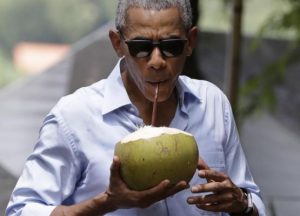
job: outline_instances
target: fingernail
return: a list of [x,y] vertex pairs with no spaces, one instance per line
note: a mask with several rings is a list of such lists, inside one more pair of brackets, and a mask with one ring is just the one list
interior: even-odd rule
[[205,172],[202,170],[201,169],[198,173],[198,174],[200,177],[204,177],[205,176]]
[[188,203],[192,203],[193,202],[193,198],[188,198],[187,201]]
[[170,181],[168,180],[164,180],[163,185],[166,187],[170,185]]
[[186,188],[187,187],[187,183],[184,181],[185,182],[181,182],[180,185],[182,188]]

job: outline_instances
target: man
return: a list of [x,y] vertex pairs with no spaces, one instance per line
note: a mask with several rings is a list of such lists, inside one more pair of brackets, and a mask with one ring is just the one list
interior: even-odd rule
[[[188,0],[119,0],[116,21],[116,29],[109,32],[111,42],[120,60],[108,78],[100,81],[91,86],[83,88],[73,94],[63,98],[53,109],[45,119],[40,132],[39,140],[32,154],[27,160],[23,173],[14,190],[7,211],[6,215],[49,215],[53,216],[74,215],[126,215],[179,215],[259,215],[265,215],[264,206],[259,195],[259,190],[253,181],[240,145],[229,103],[221,91],[210,83],[180,76],[187,56],[191,55],[197,39],[197,27],[191,27],[191,8]],[[115,144],[126,135],[140,127],[151,123],[152,108],[157,84],[159,85],[157,126],[165,125],[178,128],[192,133],[199,144],[200,154],[203,159],[199,160],[199,175],[194,176],[189,185],[183,181],[173,185],[166,179],[156,186],[144,191],[134,191],[128,188],[120,176],[119,169],[122,164],[113,154]],[[251,197],[254,203],[252,207]]]

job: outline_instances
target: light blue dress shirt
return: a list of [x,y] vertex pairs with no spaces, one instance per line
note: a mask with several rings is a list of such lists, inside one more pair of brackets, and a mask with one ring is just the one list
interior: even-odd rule
[[[70,95],[62,98],[46,117],[40,130],[39,139],[32,153],[26,162],[25,167],[13,192],[5,215],[42,216],[50,215],[56,206],[62,204],[67,205],[77,203],[93,197],[106,190],[109,183],[110,167],[113,157],[115,144],[126,135],[143,126],[143,121],[139,116],[138,110],[131,102],[124,87],[120,73],[120,60],[108,78],[100,81],[90,86],[82,88]],[[241,187],[248,188],[252,193],[253,201],[258,208],[261,216],[265,215],[264,205],[259,194],[259,189],[253,180],[242,149],[229,102],[221,91],[214,85],[206,81],[194,80],[184,76],[180,76],[176,87],[179,97],[179,101],[174,118],[169,126],[183,130],[193,134],[199,146],[199,154],[211,168],[224,172],[230,176],[234,183]],[[106,215],[131,216],[141,215],[146,216],[173,216],[228,215],[224,213],[206,212],[186,203],[187,197],[192,195],[189,188],[173,196],[154,204],[148,208],[144,209],[135,208],[118,210]],[[205,183],[205,180],[201,179],[195,174],[189,185]]]

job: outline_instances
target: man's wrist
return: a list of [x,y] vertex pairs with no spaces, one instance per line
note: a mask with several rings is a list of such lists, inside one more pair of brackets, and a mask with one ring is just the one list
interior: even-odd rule
[[243,193],[243,198],[244,196],[245,201],[247,204],[243,211],[239,213],[232,213],[229,215],[234,216],[252,216],[254,209],[254,207],[251,194],[248,190],[244,188],[240,188]]
[[108,194],[104,192],[93,198],[82,202],[80,203],[69,206],[59,206],[55,208],[51,215],[52,216],[99,216],[116,210],[116,209],[112,200],[110,199]]
[[93,207],[96,209],[100,209],[98,210],[101,214],[99,215],[102,215],[117,210],[117,206],[116,208],[114,201],[111,198],[109,194],[110,193],[105,192],[103,193],[102,193],[98,196],[93,199]]

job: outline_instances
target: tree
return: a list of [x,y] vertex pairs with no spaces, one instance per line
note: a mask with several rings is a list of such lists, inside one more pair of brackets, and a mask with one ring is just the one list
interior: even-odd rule
[[236,114],[238,105],[239,82],[240,72],[241,51],[242,31],[242,24],[243,4],[243,0],[233,0],[232,5],[232,28],[229,41],[228,50],[229,48],[227,59],[227,67],[225,70],[225,91],[231,103],[234,114]]
[[293,36],[290,41],[290,46],[288,50],[280,55],[273,63],[269,65],[260,73],[250,78],[241,88],[241,96],[240,98],[241,104],[239,108],[239,114],[243,119],[258,110],[264,108],[273,112],[276,109],[277,99],[275,91],[276,86],[284,81],[287,67],[300,59],[300,51],[299,53],[300,45],[300,0],[283,0],[289,5],[289,9],[280,13],[273,14],[262,26],[258,37],[262,38],[265,34],[273,32],[274,33],[293,32]]

